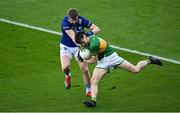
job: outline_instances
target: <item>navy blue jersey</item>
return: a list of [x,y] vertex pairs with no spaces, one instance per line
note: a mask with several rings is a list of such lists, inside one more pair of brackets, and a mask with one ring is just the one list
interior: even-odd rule
[[67,16],[66,15],[62,21],[61,25],[62,33],[61,43],[64,45],[68,46],[69,47],[76,47],[76,45],[73,41],[65,31],[65,30],[69,30],[71,29],[76,32],[82,30],[84,30],[85,26],[86,28],[90,28],[90,27],[92,24],[90,21],[85,18],[81,16],[78,17],[78,22],[75,24],[74,25],[72,24],[68,21],[69,17]]

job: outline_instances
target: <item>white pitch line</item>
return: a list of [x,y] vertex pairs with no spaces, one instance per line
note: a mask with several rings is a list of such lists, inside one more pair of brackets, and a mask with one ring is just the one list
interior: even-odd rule
[[[126,48],[119,47],[114,45],[112,45],[110,46],[116,49],[128,52],[137,54],[145,56],[153,56],[159,59],[169,62],[177,64],[180,64],[180,61],[176,60],[163,57],[151,54],[138,51]],[[1,18],[0,17],[0,22],[2,22],[15,25],[20,26],[27,28],[33,29],[49,33],[57,35],[62,35],[62,33],[55,31],[54,31],[47,29],[43,28],[30,25],[22,23],[20,23],[9,20]]]
[[6,23],[15,25],[20,26],[27,28],[33,29],[45,32],[58,35],[62,35],[62,33],[50,30],[39,27],[34,26],[22,23],[20,23],[12,21],[6,19],[0,18],[0,22],[5,22]]
[[116,49],[128,52],[137,54],[145,56],[153,56],[159,59],[169,62],[177,64],[180,64],[180,61],[179,61],[172,59],[166,58],[159,56],[151,54],[138,51],[130,49],[118,47],[118,46],[111,45],[111,47],[112,47]]

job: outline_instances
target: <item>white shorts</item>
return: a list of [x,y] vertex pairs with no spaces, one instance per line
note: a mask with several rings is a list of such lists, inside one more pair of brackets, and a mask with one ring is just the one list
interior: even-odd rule
[[100,68],[105,69],[109,71],[112,71],[110,70],[114,69],[124,61],[124,59],[119,56],[118,55],[115,51],[114,53],[109,56],[103,58],[97,62],[96,68]]
[[60,43],[60,54],[61,56],[65,55],[72,59],[72,57],[73,55],[75,59],[78,60],[77,56],[78,54],[78,47],[69,47],[64,45]]

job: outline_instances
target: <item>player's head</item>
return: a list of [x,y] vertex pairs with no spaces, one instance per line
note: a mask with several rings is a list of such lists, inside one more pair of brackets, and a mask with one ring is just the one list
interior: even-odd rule
[[88,43],[88,38],[85,34],[85,31],[80,31],[76,33],[75,36],[75,42],[78,44],[83,45],[87,45]]
[[78,21],[79,12],[78,11],[76,8],[72,8],[68,9],[68,10],[67,14],[69,18],[69,22],[72,24],[76,24]]

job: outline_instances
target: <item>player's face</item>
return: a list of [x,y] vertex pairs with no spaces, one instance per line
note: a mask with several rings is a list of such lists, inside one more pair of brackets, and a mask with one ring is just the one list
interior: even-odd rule
[[77,16],[75,20],[69,17],[69,19],[68,19],[71,24],[76,24],[78,22],[78,18]]
[[89,42],[88,38],[85,34],[84,37],[82,41],[82,45],[85,46],[87,46]]

